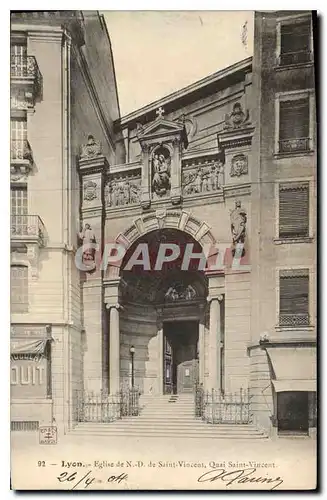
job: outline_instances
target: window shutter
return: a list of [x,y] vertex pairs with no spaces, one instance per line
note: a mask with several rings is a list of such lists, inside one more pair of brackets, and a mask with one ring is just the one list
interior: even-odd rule
[[284,101],[280,101],[280,131],[279,129],[280,140],[299,138],[305,138],[309,137],[309,101],[308,97],[303,99]]
[[279,237],[284,238],[309,237],[309,183],[289,183],[281,184],[279,190]]
[[293,53],[301,51],[309,51],[310,45],[310,41],[311,23],[309,19],[304,22],[292,24],[281,25],[281,53]]
[[309,274],[308,269],[300,269],[298,270],[280,271],[280,324],[283,326],[289,326],[304,325],[309,323]]

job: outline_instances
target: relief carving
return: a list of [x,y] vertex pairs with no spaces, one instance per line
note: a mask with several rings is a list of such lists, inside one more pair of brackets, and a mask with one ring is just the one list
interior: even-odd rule
[[190,300],[194,299],[197,295],[197,294],[194,288],[190,285],[189,285],[184,288],[183,285],[177,285],[169,288],[165,294],[165,299],[170,301],[181,300]]
[[124,176],[126,177],[120,176],[122,177],[116,177],[107,183],[105,187],[105,202],[106,206],[113,207],[137,204],[140,200],[141,184],[141,177]]
[[233,105],[233,107],[232,111],[230,114],[226,114],[225,116],[224,129],[230,130],[231,129],[236,129],[241,128],[245,126],[250,123],[249,116],[249,110],[243,111],[241,104],[238,102]]
[[183,172],[182,183],[183,195],[189,195],[208,192],[212,192],[220,190],[223,184],[224,172],[224,164],[220,161],[212,161],[208,167],[208,165],[200,166],[190,169],[188,169]]
[[88,138],[87,143],[81,146],[81,153],[80,157],[81,159],[86,158],[92,158],[98,156],[102,154],[101,146],[100,142],[95,140],[93,135],[88,135]]
[[83,197],[85,201],[91,201],[96,199],[97,197],[97,183],[93,181],[90,180],[86,182],[83,187],[84,195]]
[[248,174],[248,157],[243,154],[238,154],[233,157],[231,161],[231,165],[230,176],[233,177],[241,177],[239,176],[244,175]]

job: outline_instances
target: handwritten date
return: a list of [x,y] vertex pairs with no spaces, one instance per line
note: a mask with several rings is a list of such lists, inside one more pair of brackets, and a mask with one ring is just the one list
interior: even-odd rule
[[83,476],[76,471],[72,472],[63,472],[57,476],[57,480],[62,483],[64,482],[68,482],[72,484],[71,490],[75,489],[79,486],[84,489],[88,488],[92,484],[97,482],[106,483],[114,483],[119,484],[122,482],[127,480],[128,476],[125,472],[118,475],[113,475],[109,476],[106,480],[102,481],[97,479],[93,476],[91,471],[89,471]]

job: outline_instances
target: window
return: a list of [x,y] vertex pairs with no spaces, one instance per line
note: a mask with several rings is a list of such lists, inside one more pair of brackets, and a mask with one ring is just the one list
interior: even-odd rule
[[27,75],[27,48],[26,43],[21,43],[19,44],[11,45],[11,75],[14,77],[23,77]]
[[23,118],[11,120],[11,160],[20,160],[29,159],[31,153],[30,150],[27,139],[27,123],[26,119]]
[[309,97],[297,99],[284,100],[280,102],[279,116],[279,153],[290,153],[296,151],[308,151],[310,148],[310,118]]
[[286,270],[280,271],[279,296],[279,326],[295,327],[303,325],[309,325],[309,269],[297,269],[295,270]]
[[12,235],[23,235],[27,234],[28,224],[28,220],[27,213],[28,215],[27,196],[27,187],[11,187],[11,231]]
[[292,23],[282,23],[280,27],[280,66],[304,63],[310,61],[311,57],[311,19],[300,20],[300,19],[296,22],[292,21]]
[[23,313],[28,312],[28,267],[23,265],[12,265],[11,268],[11,311],[14,313]]
[[279,238],[302,238],[309,237],[309,182],[288,182],[279,185]]

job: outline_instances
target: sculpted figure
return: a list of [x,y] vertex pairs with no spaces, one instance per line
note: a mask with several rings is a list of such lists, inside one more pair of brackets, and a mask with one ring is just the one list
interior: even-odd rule
[[152,186],[156,194],[161,195],[165,194],[170,188],[170,164],[169,160],[165,158],[164,154],[155,154],[152,161],[152,169],[153,173]]
[[131,184],[130,187],[130,203],[137,203],[139,200],[139,186],[135,184]]
[[198,193],[202,192],[202,183],[203,181],[201,169],[198,169],[195,180],[195,192]]
[[236,200],[235,205],[235,209],[230,212],[231,229],[232,235],[232,239],[234,246],[238,243],[244,243],[245,240],[246,230],[247,215],[245,210],[241,206],[241,202]]
[[99,155],[101,155],[101,146],[100,142],[95,140],[93,135],[88,135],[87,143],[81,146],[81,158],[93,157]]
[[[95,234],[90,225],[90,224],[86,223],[79,235],[83,245],[95,244],[96,243],[96,239]],[[87,248],[83,253],[83,255],[82,260],[85,265],[89,265],[93,268],[94,268],[95,262],[95,248]]]
[[116,182],[116,181],[113,180],[111,183],[111,192],[112,204],[113,206],[117,206],[118,204],[118,186]]
[[122,187],[123,197],[123,203],[125,204],[129,204],[130,202],[130,184],[128,180],[126,181],[125,181]]
[[245,125],[249,122],[249,113],[248,109],[245,114],[244,112],[241,105],[238,101],[233,106],[232,112],[230,114],[226,114],[225,117],[224,129],[231,129],[240,128]]

